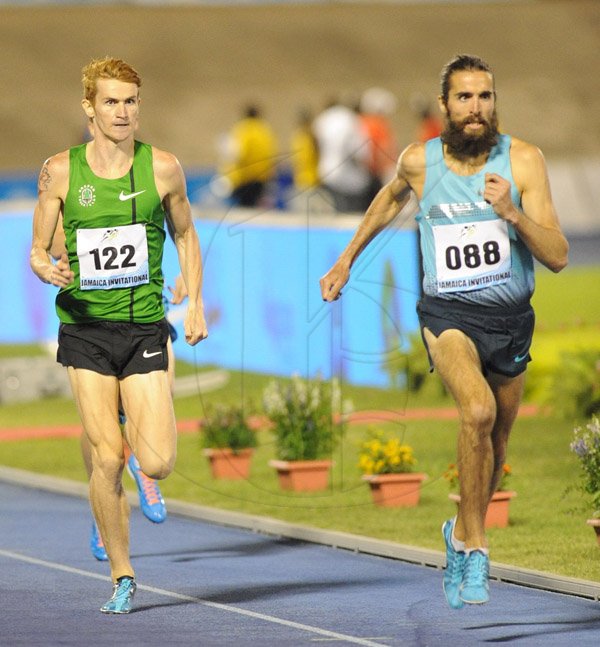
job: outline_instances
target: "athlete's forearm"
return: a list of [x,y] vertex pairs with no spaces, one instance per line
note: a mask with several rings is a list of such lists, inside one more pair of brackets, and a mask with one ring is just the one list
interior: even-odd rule
[[529,218],[521,211],[516,209],[515,217],[510,220],[518,234],[536,259],[553,272],[559,272],[568,264],[568,258],[569,244],[559,228],[542,226]]
[[34,273],[44,282],[62,288],[68,286],[74,279],[74,274],[70,268],[66,252],[59,257],[56,263],[53,263],[48,252],[43,246],[33,245],[30,254],[30,265]]
[[[510,153],[514,180],[521,189],[521,204],[519,209],[510,199],[510,189],[507,181],[492,174],[486,175],[486,200],[490,200],[497,214],[513,225],[518,234],[535,258],[549,269],[557,273],[567,265],[569,245],[561,230],[552,200],[546,164],[541,152],[537,147],[521,142],[517,142],[515,151]],[[488,183],[499,186],[508,185],[495,196],[493,189],[488,196]]]
[[51,283],[51,275],[54,265],[48,252],[41,247],[35,245],[31,247],[30,256],[30,266],[35,275],[42,281],[45,283]]
[[405,199],[400,200],[394,195],[389,185],[385,185],[378,193],[367,210],[364,217],[347,247],[344,251],[341,256],[348,264],[350,268],[360,254],[376,236],[390,224],[395,218],[408,199],[408,195]]
[[179,262],[182,276],[187,290],[189,303],[190,307],[203,307],[202,294],[203,271],[201,254],[198,236],[193,224],[182,234],[175,234],[175,242],[178,254]]
[[[48,244],[48,234],[47,229],[44,225],[46,219],[43,207],[38,204],[34,211],[32,244],[30,252],[30,267],[36,276],[45,283],[52,283],[55,266],[52,260],[51,251],[51,245]],[[58,257],[62,256],[62,249],[61,252]]]

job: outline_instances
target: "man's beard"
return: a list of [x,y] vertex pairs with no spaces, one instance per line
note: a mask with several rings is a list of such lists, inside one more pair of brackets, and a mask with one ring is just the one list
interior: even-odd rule
[[[489,122],[480,117],[469,117],[460,122],[454,122],[449,115],[445,128],[441,135],[441,140],[447,147],[448,152],[455,158],[461,161],[469,159],[476,158],[485,153],[489,153],[492,147],[497,144],[498,132],[498,121],[496,112],[494,112]],[[483,133],[476,135],[469,135],[465,134],[464,127],[468,124],[473,122],[483,124]]]

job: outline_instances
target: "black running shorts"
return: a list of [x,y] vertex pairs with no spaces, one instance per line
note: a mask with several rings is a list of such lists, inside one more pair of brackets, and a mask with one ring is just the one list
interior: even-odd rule
[[86,369],[105,375],[114,375],[120,379],[133,374],[143,374],[159,370],[168,370],[167,343],[169,331],[167,322],[163,320],[148,324],[138,324],[122,322],[97,322],[82,324],[61,324],[59,329],[57,361],[64,366]]
[[[484,373],[493,372],[509,377],[515,377],[525,371],[527,363],[532,360],[529,351],[533,334],[535,318],[533,309],[529,303],[515,308],[499,307],[492,308],[468,304],[425,296],[418,302],[417,307],[421,330],[426,327],[437,337],[446,329],[458,329],[468,336],[474,343],[478,351]],[[433,369],[430,356],[431,371]]]

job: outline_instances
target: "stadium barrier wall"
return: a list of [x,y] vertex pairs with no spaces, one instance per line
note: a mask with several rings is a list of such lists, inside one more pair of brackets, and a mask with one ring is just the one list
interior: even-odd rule
[[[419,329],[415,309],[419,291],[417,236],[412,228],[392,227],[381,234],[357,261],[342,299],[332,304],[322,302],[318,279],[328,270],[350,239],[357,224],[357,218],[230,210],[195,219],[204,258],[204,298],[210,338],[193,348],[185,343],[183,331],[184,306],[170,306],[169,317],[180,335],[174,346],[177,357],[198,365],[215,365],[234,370],[283,375],[337,375],[348,383],[377,386],[389,385],[390,372],[397,377],[398,347],[408,347],[408,335]],[[50,342],[56,339],[58,324],[53,304],[57,289],[41,283],[29,268],[32,208],[28,207],[6,212],[0,217],[0,232],[7,243],[1,262],[4,279],[4,306],[0,312],[0,344]],[[163,266],[166,285],[172,285],[179,270],[174,246],[167,242]]]

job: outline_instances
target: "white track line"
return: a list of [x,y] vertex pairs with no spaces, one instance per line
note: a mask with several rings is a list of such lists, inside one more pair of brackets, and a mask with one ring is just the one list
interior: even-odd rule
[[[343,641],[368,647],[388,647],[383,643],[378,643],[370,640],[331,631],[312,626],[283,619],[268,615],[247,610],[229,605],[213,602],[167,590],[141,584],[137,584],[138,589],[179,600],[194,603],[228,612],[253,618],[305,631],[331,639]],[[0,549],[0,556],[68,573],[111,582],[111,577],[57,563],[31,557],[10,551]]]

